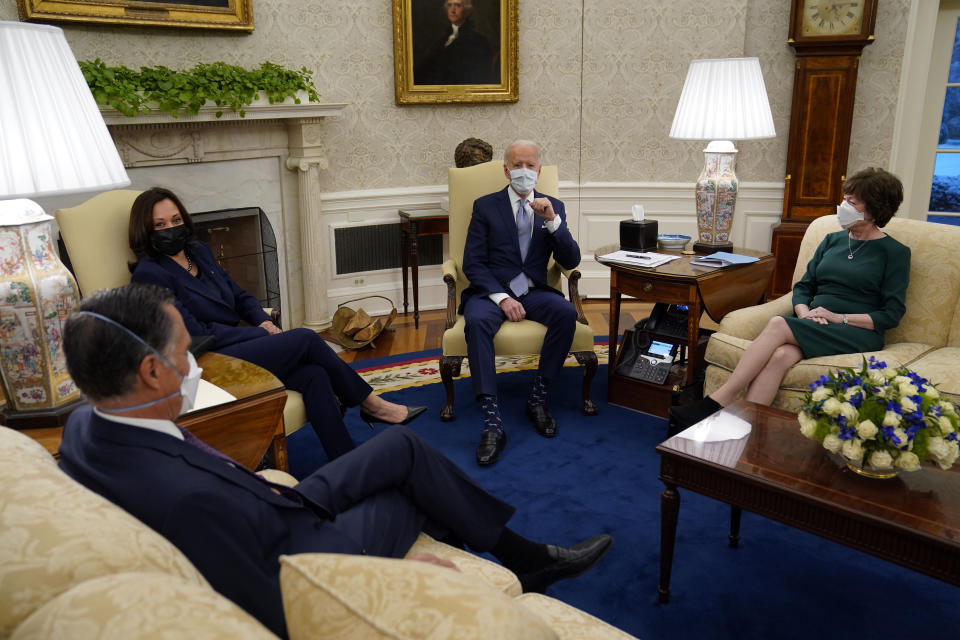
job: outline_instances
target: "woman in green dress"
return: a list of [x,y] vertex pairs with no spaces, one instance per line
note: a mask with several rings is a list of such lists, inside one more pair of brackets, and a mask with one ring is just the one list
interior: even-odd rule
[[844,200],[837,208],[838,221],[845,231],[828,234],[818,247],[803,276],[793,287],[794,317],[775,316],[747,349],[726,382],[702,401],[669,409],[673,423],[682,428],[691,426],[733,401],[739,392],[746,389],[746,400],[768,405],[773,399],[786,372],[801,359],[834,354],[876,351],[883,348],[885,331],[897,326],[905,310],[905,294],[909,283],[910,249],[881,230],[894,215],[903,199],[903,186],[896,176],[882,169],[868,168],[850,177],[843,185]]

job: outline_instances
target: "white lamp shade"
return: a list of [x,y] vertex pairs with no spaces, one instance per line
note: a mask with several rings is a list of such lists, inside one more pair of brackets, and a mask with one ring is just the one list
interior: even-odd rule
[[116,148],[74,56],[60,28],[16,22],[0,22],[0,198],[32,197],[82,192],[126,186],[130,182]]
[[691,62],[681,94],[670,132],[670,138],[693,140],[736,140],[770,138],[776,135],[771,111],[758,58],[748,58],[695,60]]

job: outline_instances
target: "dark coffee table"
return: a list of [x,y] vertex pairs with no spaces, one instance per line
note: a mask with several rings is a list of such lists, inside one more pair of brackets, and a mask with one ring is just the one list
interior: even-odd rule
[[661,545],[659,602],[668,602],[674,545],[680,504],[679,487],[731,504],[730,546],[738,545],[741,513],[744,509],[873,555],[960,587],[960,467],[944,471],[925,462],[921,471],[905,472],[890,480],[875,480],[856,475],[828,454],[817,442],[801,436],[795,414],[740,400],[726,409],[752,424],[752,434],[739,441],[697,443],[674,436],[656,447],[661,457],[660,478],[666,486],[661,499]]

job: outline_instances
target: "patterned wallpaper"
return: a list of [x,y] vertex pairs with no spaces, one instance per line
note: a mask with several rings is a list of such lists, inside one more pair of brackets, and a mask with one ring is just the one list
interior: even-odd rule
[[[701,57],[758,56],[761,60],[778,135],[772,140],[739,142],[738,174],[746,181],[780,181],[783,176],[795,55],[786,42],[790,4],[784,0],[652,0],[555,0],[548,2],[520,0],[520,102],[506,105],[398,106],[394,104],[391,0],[254,0],[255,30],[251,35],[207,31],[64,25],[75,54],[82,59],[99,57],[109,64],[190,66],[196,62],[220,60],[252,67],[267,59],[293,67],[305,65],[315,70],[315,80],[324,101],[350,103],[343,118],[327,125],[330,165],[322,186],[325,192],[444,184],[457,142],[471,135],[491,141],[497,154],[515,137],[535,138],[543,144],[546,161],[559,164],[562,179],[583,182],[692,181],[702,165],[702,143],[671,140],[667,135],[689,60]],[[865,49],[860,70],[849,167],[888,163],[910,0],[881,0],[875,42]],[[17,20],[16,0],[0,0],[0,20]]]

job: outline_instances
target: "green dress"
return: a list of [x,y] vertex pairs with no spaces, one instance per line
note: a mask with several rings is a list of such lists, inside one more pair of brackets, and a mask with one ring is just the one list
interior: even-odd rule
[[905,311],[905,295],[909,281],[911,249],[889,236],[869,241],[849,241],[854,252],[853,259],[849,259],[848,232],[842,231],[827,235],[818,247],[803,276],[793,287],[793,305],[805,304],[811,309],[822,307],[839,314],[869,313],[874,325],[872,330],[836,323],[821,325],[809,319],[784,317],[806,358],[837,354],[876,351],[884,347],[884,331],[897,326]]

